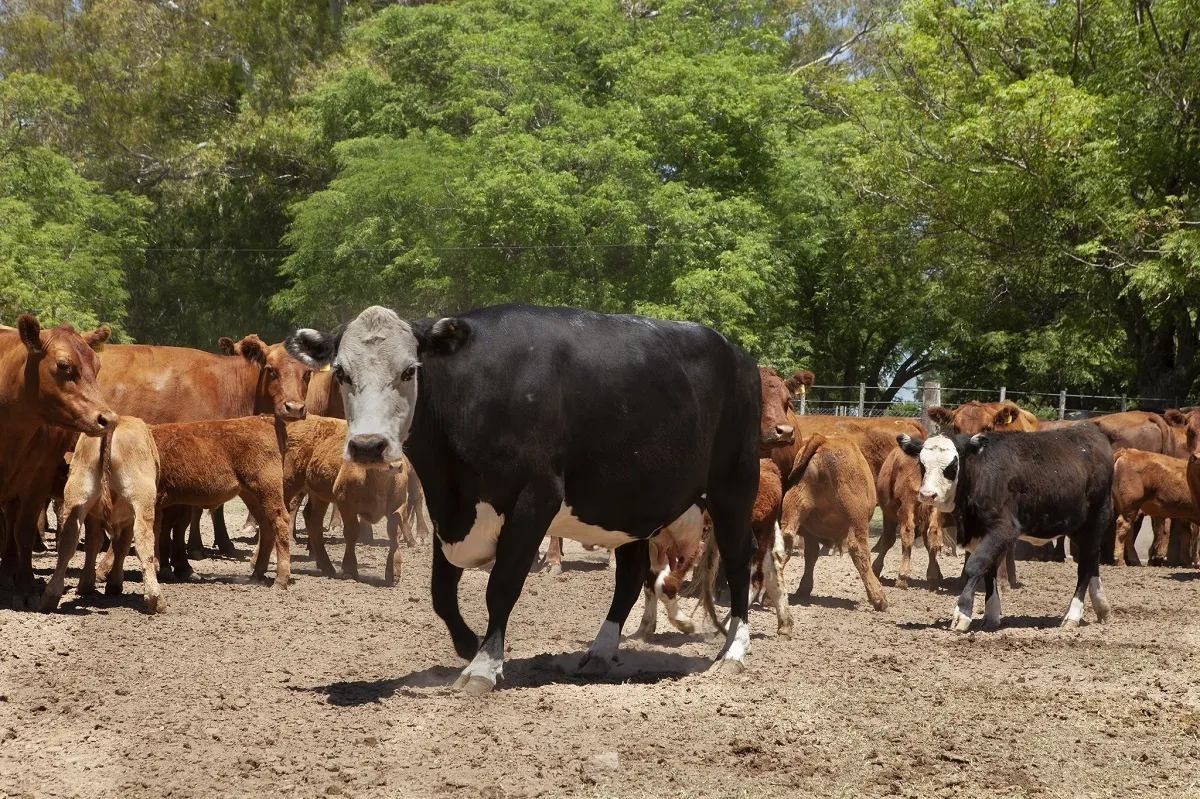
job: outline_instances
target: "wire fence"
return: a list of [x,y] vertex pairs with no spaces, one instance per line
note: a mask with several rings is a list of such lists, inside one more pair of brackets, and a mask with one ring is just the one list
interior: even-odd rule
[[1138,397],[1071,393],[1065,389],[1055,392],[1008,391],[1004,386],[994,389],[943,387],[938,382],[928,381],[920,386],[895,392],[900,398],[882,399],[891,388],[886,386],[839,386],[813,385],[793,399],[793,407],[800,415],[834,415],[864,417],[898,416],[916,418],[922,417],[926,408],[936,405],[953,407],[972,401],[987,402],[1012,401],[1036,414],[1040,419],[1084,419],[1104,414],[1130,410],[1146,410],[1160,412],[1168,408],[1179,407],[1180,398]]

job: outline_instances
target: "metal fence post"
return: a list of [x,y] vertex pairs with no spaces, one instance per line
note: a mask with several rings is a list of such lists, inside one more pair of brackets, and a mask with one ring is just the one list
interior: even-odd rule
[[806,406],[807,392],[805,386],[800,386],[800,405],[799,414],[802,416],[806,414]]
[[865,416],[865,384],[861,383],[859,385],[858,415],[861,418]]
[[1002,385],[999,392],[999,401],[1003,403],[1006,399],[1006,387]]
[[1128,401],[1127,395],[1123,394],[1121,398],[1121,411],[1123,412],[1127,411]]
[[1066,389],[1063,389],[1060,394],[1058,413],[1058,419],[1061,420],[1065,418],[1066,402],[1067,394]]

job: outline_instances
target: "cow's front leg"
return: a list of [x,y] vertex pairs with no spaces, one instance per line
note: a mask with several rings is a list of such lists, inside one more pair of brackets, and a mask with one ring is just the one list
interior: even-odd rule
[[616,583],[609,611],[594,640],[579,664],[579,671],[594,674],[607,672],[616,657],[620,638],[620,632],[636,600],[639,588],[645,583],[649,562],[649,544],[647,540],[636,540],[616,548]]
[[985,578],[985,629],[997,629],[1000,625],[1002,617],[1002,605],[1001,596],[998,585],[998,564],[987,571]]
[[551,521],[561,504],[561,494],[527,486],[518,497],[511,517],[502,524],[497,541],[495,559],[488,581],[486,600],[489,618],[487,630],[472,661],[455,682],[454,687],[472,695],[482,694],[492,690],[503,673],[504,640],[508,621]]
[[980,580],[989,574],[994,584],[999,555],[1003,555],[1002,550],[1007,544],[1004,537],[988,532],[969,555],[964,565],[963,574],[963,587],[954,609],[949,628],[954,631],[965,632],[969,629],[974,607],[974,596]]
[[476,655],[479,648],[480,639],[467,624],[460,613],[458,599],[458,586],[464,569],[450,563],[444,554],[440,541],[435,539],[433,547],[431,585],[432,602],[435,612],[448,627],[456,653],[464,659],[471,659]]

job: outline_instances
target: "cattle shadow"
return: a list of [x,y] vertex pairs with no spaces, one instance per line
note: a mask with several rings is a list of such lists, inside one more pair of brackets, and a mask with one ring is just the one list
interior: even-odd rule
[[111,595],[101,592],[82,596],[69,594],[65,594],[56,613],[71,616],[108,615],[110,610],[116,608],[125,608],[150,616],[143,595],[140,590],[131,591],[127,590],[120,594]]
[[1162,575],[1163,579],[1179,582],[1189,582],[1200,581],[1200,571],[1191,571],[1187,572],[1174,572]]
[[859,608],[860,601],[842,597],[824,596],[815,596],[801,597],[794,594],[788,597],[788,606],[807,607],[820,607],[834,609],[855,610]]
[[[986,629],[984,619],[974,618],[968,631],[972,633],[978,632],[982,633],[1001,632],[1007,629],[1040,629],[1045,630],[1058,629],[1062,617],[1053,615],[1036,616],[1024,615],[1003,616],[1000,626],[994,630]],[[949,630],[949,619],[944,618],[928,622],[901,622],[896,625],[900,629],[921,631],[928,630]],[[1080,626],[1087,626],[1095,622],[1084,620]]]
[[[554,684],[583,685],[655,684],[665,681],[673,681],[707,669],[712,662],[709,658],[657,651],[622,650],[608,672],[600,675],[579,674],[577,668],[583,652],[537,655],[532,657],[508,659],[505,663],[504,675],[498,686],[499,690],[540,687]],[[324,695],[331,706],[354,707],[381,701],[399,694],[412,699],[432,696],[427,689],[435,689],[434,695],[443,696],[450,691],[465,665],[457,666],[436,665],[395,678],[366,681],[341,681],[309,687],[288,686],[290,690]]]

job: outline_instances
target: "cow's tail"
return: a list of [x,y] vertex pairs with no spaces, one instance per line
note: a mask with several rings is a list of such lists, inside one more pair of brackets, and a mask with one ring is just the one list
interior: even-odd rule
[[790,474],[786,476],[784,487],[784,494],[791,487],[795,485],[802,479],[809,464],[821,446],[826,442],[826,438],[820,434],[813,434],[805,443],[804,449],[796,456]]
[[723,634],[727,634],[727,629],[717,612],[714,595],[716,575],[719,569],[720,557],[711,525],[702,539],[702,552],[696,563],[692,576],[691,583],[685,595],[692,597],[699,597],[700,603],[715,626]]
[[1157,414],[1151,414],[1149,417],[1158,428],[1162,439],[1162,454],[1174,457],[1178,455],[1177,451],[1175,435],[1163,417]]
[[99,438],[99,454],[98,461],[100,490],[99,497],[99,502],[102,518],[110,518],[113,509],[110,491],[111,479],[111,466],[113,439],[117,433],[118,428],[114,427]]

